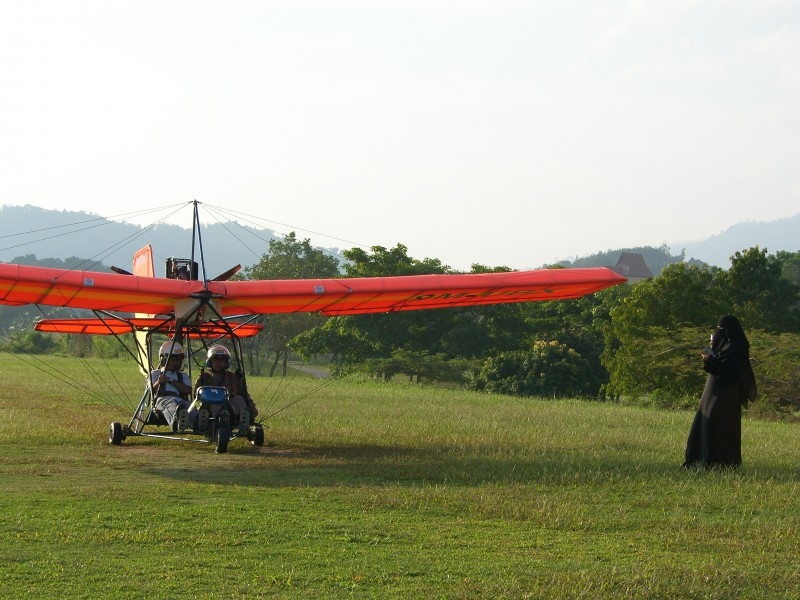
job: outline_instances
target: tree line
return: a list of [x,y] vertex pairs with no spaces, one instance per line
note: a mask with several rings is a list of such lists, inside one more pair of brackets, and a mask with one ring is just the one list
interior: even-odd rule
[[[526,396],[619,399],[669,406],[695,405],[704,381],[699,355],[720,316],[735,313],[744,325],[752,343],[752,355],[765,404],[789,413],[800,409],[798,361],[800,349],[800,253],[780,252],[772,256],[765,248],[753,247],[734,254],[727,270],[698,263],[670,260],[667,248],[652,249],[666,257],[657,276],[637,283],[618,286],[575,300],[324,318],[314,315],[299,324],[297,316],[268,316],[272,333],[283,332],[277,354],[293,351],[306,358],[328,356],[335,373],[357,372],[386,380],[401,375],[413,381],[454,381],[473,389]],[[259,263],[243,273],[245,278],[356,277],[454,273],[437,259],[418,260],[409,256],[405,245],[344,251],[345,265],[292,235],[271,244]],[[471,273],[509,270],[473,264]]]
[[[443,381],[489,392],[551,398],[568,397],[629,401],[670,406],[695,405],[705,378],[699,355],[720,316],[733,313],[739,317],[751,341],[751,357],[759,382],[761,406],[790,415],[800,410],[800,252],[769,254],[766,249],[754,247],[735,253],[727,270],[694,262],[675,261],[666,248],[650,249],[664,256],[659,274],[648,280],[618,286],[575,300],[324,318],[316,314],[264,315],[265,332],[244,344],[250,374],[285,374],[291,351],[307,359],[326,356],[335,374],[359,373],[384,380],[402,376],[414,381]],[[279,279],[382,276],[455,273],[438,259],[414,259],[403,245],[344,250],[345,263],[291,234],[280,240],[272,240],[259,262],[237,276],[246,279]],[[491,267],[475,264],[470,273],[509,271],[504,267]]]

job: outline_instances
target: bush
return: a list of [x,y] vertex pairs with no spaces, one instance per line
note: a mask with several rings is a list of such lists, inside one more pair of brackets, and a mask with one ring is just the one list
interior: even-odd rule
[[555,341],[547,342],[535,341],[531,350],[501,353],[486,360],[480,370],[471,383],[471,388],[490,392],[522,396],[558,397],[597,396],[598,385],[594,378],[590,365],[577,351]]
[[10,335],[0,347],[2,350],[13,353],[33,354],[33,355],[53,353],[58,349],[59,344],[57,338],[50,334],[46,334],[35,331],[24,331]]

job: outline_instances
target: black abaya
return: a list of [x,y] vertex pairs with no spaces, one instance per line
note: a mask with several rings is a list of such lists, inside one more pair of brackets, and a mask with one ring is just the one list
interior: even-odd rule
[[741,463],[741,404],[739,378],[722,380],[709,373],[701,400],[690,431],[686,447],[685,466],[699,464],[705,467],[738,467]]
[[736,318],[728,316],[721,319],[715,351],[704,363],[704,368],[709,374],[687,441],[684,466],[700,465],[707,468],[720,467],[737,468],[741,463],[741,421],[742,405],[746,406],[755,390],[755,382],[749,360],[749,343]]

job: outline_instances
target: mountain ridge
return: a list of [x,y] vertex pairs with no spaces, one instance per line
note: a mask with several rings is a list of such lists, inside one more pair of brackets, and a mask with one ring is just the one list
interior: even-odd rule
[[[134,252],[147,243],[146,234],[155,231],[158,235],[158,247],[154,249],[157,275],[163,274],[163,265],[168,257],[190,258],[186,249],[191,247],[191,229],[171,224],[158,224],[146,227],[112,220],[82,211],[54,210],[25,205],[0,207],[0,261],[9,262],[35,254],[37,259],[70,259],[80,256],[107,266],[114,265],[127,268]],[[797,233],[800,229],[800,213],[791,217],[771,221],[738,223],[705,239],[648,247],[674,259],[665,262],[702,262],[728,269],[730,255],[756,245],[771,252],[800,250]],[[269,240],[283,238],[272,230],[244,225],[234,221],[201,226],[208,278],[212,278],[237,264],[247,267],[258,263],[269,247]],[[614,264],[619,253],[629,251],[640,252],[643,248],[621,248],[613,250],[601,251],[587,257],[560,261],[564,266],[587,266],[593,259],[604,260],[603,264]],[[664,264],[650,264],[658,259],[645,257],[653,273],[659,273]],[[339,248],[323,249],[340,257]],[[232,223],[237,229],[237,235],[231,235]],[[92,267],[78,266],[88,271]]]
[[800,240],[797,235],[800,230],[800,212],[790,217],[771,221],[747,221],[738,223],[719,233],[698,241],[677,242],[672,246],[683,249],[687,258],[695,258],[708,264],[718,266],[726,269],[730,267],[730,256],[737,252],[757,245],[761,248],[766,248],[771,255],[781,251],[796,252],[800,250]]
[[[0,207],[0,261],[11,262],[18,258],[65,259],[79,256],[87,260],[86,264],[76,267],[85,270],[94,270],[93,263],[101,263],[106,266],[115,265],[128,270],[134,253],[149,242],[150,237],[158,237],[158,245],[153,247],[156,274],[163,276],[166,259],[171,257],[191,258],[192,230],[178,225],[159,223],[147,227],[116,221],[81,211],[53,210],[26,205]],[[236,235],[231,235],[232,221],[225,223],[202,224],[203,252],[208,278],[213,278],[237,264],[247,267],[256,264],[268,250],[270,240],[282,238],[273,231],[236,223]]]

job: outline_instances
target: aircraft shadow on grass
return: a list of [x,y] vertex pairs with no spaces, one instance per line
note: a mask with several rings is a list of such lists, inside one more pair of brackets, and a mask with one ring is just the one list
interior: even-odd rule
[[[362,444],[327,446],[291,451],[268,448],[259,449],[257,453],[270,458],[249,464],[245,461],[228,466],[176,466],[173,460],[169,466],[154,466],[143,469],[147,474],[168,479],[196,483],[231,484],[264,488],[291,486],[321,487],[366,484],[412,486],[423,484],[445,484],[455,486],[472,486],[490,483],[589,483],[611,479],[652,478],[676,472],[680,469],[678,457],[634,462],[625,457],[609,455],[598,459],[588,459],[578,451],[537,451],[535,455],[513,456],[492,456],[497,448],[466,450],[444,446],[434,446],[426,448]],[[230,454],[254,454],[250,449]]]

